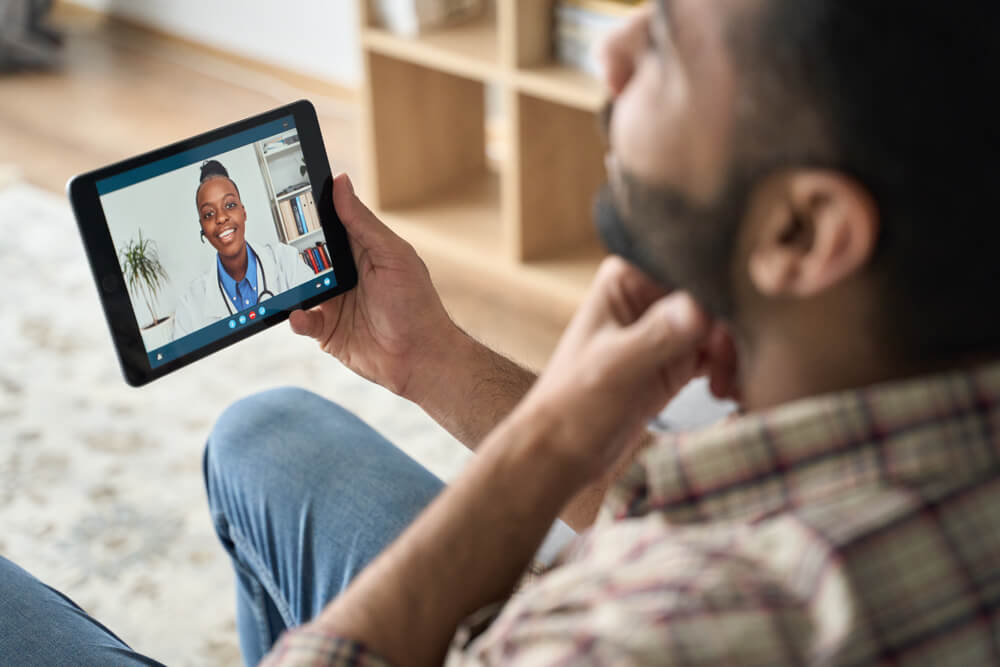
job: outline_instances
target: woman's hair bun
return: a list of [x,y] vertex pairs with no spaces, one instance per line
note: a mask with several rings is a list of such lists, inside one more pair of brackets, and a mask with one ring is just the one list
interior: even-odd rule
[[200,180],[201,184],[211,177],[220,176],[229,178],[228,170],[217,160],[207,160],[201,165]]

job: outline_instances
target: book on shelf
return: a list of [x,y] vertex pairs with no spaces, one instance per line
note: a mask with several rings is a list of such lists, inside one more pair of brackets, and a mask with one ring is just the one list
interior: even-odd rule
[[392,32],[403,36],[412,37],[433,29],[452,25],[477,17],[481,14],[485,5],[484,0],[372,0],[371,8],[373,16],[381,26]]
[[322,242],[318,242],[315,246],[305,249],[299,253],[305,263],[316,273],[328,270],[332,268],[332,263],[326,245]]
[[317,272],[315,265],[314,265],[310,254],[307,249],[306,251],[301,251],[300,255],[303,260],[310,269],[315,273]]
[[329,255],[328,251],[324,242],[318,242],[316,245],[320,253],[325,269],[329,269],[332,268],[332,262]]
[[603,76],[603,68],[598,56],[598,48],[609,36],[626,22],[641,2],[630,0],[558,0],[555,5],[553,42],[556,60],[566,65],[598,77]]

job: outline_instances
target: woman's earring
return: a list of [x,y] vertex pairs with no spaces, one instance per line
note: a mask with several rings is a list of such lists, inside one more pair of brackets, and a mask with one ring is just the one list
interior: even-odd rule
[[200,231],[201,243],[204,244],[206,243],[206,239],[205,234],[203,230]]

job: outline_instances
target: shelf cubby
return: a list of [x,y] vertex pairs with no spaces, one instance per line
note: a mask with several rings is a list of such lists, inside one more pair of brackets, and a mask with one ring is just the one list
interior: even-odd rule
[[496,21],[483,17],[472,22],[412,38],[396,35],[376,26],[365,27],[362,39],[363,48],[368,51],[398,58],[456,75],[477,79],[481,81],[490,81],[500,75],[499,53]]
[[565,255],[568,250],[596,243],[591,214],[593,197],[606,179],[603,158],[604,151],[595,114],[518,92],[514,94],[513,119],[517,130],[513,148],[513,160],[517,168],[511,170],[518,192],[517,200],[511,201],[515,258],[521,261],[532,261]]
[[[366,197],[386,222],[417,247],[432,265],[440,260],[485,280],[481,282],[503,291],[525,295],[547,313],[566,320],[581,300],[603,255],[590,217],[593,198],[604,179],[603,144],[595,117],[607,97],[603,84],[590,75],[552,62],[552,0],[497,0],[485,17],[411,38],[394,35],[374,24],[367,0],[359,0],[365,81],[362,93]],[[501,135],[506,143],[501,164],[491,166],[486,158],[485,87],[496,88],[502,100]]]
[[369,92],[370,106],[367,116],[375,137],[370,156],[377,167],[369,174],[375,186],[374,205],[380,209],[392,209],[420,203],[454,188],[486,171],[485,144],[485,98],[484,83],[380,53],[365,53],[366,68],[373,83]]
[[453,184],[447,191],[408,206],[379,208],[383,221],[419,248],[431,247],[452,263],[478,264],[482,257],[492,255],[503,242],[500,211],[500,185],[498,175],[488,172],[483,172]]

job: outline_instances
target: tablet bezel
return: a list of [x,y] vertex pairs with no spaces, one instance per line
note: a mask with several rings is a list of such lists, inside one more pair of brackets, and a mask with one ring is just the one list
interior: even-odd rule
[[[107,322],[125,379],[132,387],[144,385],[286,320],[292,310],[311,307],[357,286],[357,272],[346,231],[333,206],[333,178],[314,107],[308,100],[301,100],[293,103],[72,178],[67,185],[67,193],[71,202]],[[281,118],[293,115],[313,194],[337,282],[336,287],[301,302],[293,308],[282,310],[244,326],[224,337],[155,368],[151,366],[98,193],[96,182]]]

